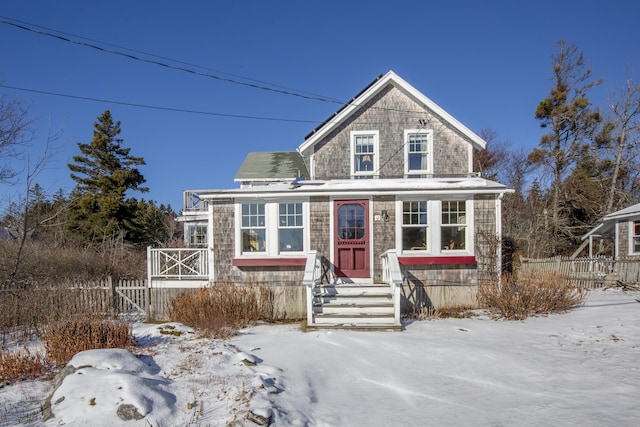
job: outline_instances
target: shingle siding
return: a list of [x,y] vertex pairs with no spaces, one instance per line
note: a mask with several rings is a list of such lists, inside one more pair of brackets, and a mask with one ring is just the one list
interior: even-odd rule
[[410,129],[433,130],[433,152],[434,176],[458,175],[468,173],[468,155],[469,143],[432,113],[419,105],[394,86],[388,86],[348,120],[315,145],[313,159],[315,166],[315,179],[349,178],[351,173],[351,131],[379,131],[379,178],[395,178],[404,176],[404,131]]

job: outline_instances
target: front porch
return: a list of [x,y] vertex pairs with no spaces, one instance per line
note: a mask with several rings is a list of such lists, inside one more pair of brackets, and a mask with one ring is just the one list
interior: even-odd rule
[[[400,316],[402,280],[399,261],[395,251],[387,251],[381,256],[382,274],[382,283],[377,284],[349,283],[345,280],[333,277],[327,261],[316,251],[311,251],[307,256],[303,275],[299,287],[279,283],[265,284],[269,286],[287,288],[290,298],[280,298],[274,311],[285,313],[306,313],[307,328],[314,329],[326,328],[364,330],[401,330]],[[175,292],[203,287],[215,282],[211,251],[200,248],[148,248],[148,286],[152,289],[162,289]],[[292,307],[300,303],[300,299],[291,294],[291,288],[297,288],[307,295],[304,299],[306,307]]]

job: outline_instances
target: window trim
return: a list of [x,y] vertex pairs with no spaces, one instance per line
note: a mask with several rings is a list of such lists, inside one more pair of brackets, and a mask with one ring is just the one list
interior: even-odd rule
[[[429,129],[404,129],[404,173],[406,178],[409,178],[413,175],[433,175],[433,130]],[[409,155],[411,154],[409,150],[410,147],[409,140],[410,135],[416,135],[414,134],[427,135],[427,169],[421,169],[411,170],[410,168]]]
[[[186,232],[184,237],[185,243],[188,248],[204,248],[208,247],[208,226],[206,222],[195,222],[191,223],[186,223]],[[191,232],[192,229],[200,229],[204,229],[204,242],[197,244],[193,244],[191,240],[193,234]]]
[[[432,257],[436,256],[443,257],[474,255],[474,234],[475,230],[474,213],[474,201],[473,196],[457,195],[450,196],[443,199],[425,196],[414,195],[397,196],[395,205],[396,213],[396,249],[398,256],[405,257]],[[403,250],[402,241],[403,217],[403,201],[427,201],[427,246],[426,250]],[[466,216],[465,245],[465,249],[444,249],[441,244],[442,214],[442,201],[463,201],[466,203],[465,210]]]
[[640,239],[640,234],[635,234],[635,228],[637,223],[639,228],[640,226],[640,219],[638,220],[630,220],[629,223],[629,255],[633,255],[635,256],[640,255],[640,251],[636,251],[635,248],[635,244],[634,240],[637,239],[635,238]]
[[[309,251],[310,243],[310,234],[309,230],[310,220],[308,199],[298,198],[293,199],[272,199],[268,200],[262,199],[250,199],[238,200],[234,203],[235,213],[234,229],[235,233],[235,258],[239,259],[274,258],[299,258],[304,255]],[[286,204],[293,203],[302,203],[302,215],[303,247],[302,251],[280,251],[279,248],[279,207],[282,203]],[[265,205],[265,251],[259,252],[243,252],[242,241],[242,205],[253,203],[260,203]]]
[[[377,129],[372,131],[351,131],[350,136],[350,174],[352,179],[365,178],[375,178],[379,177],[379,162],[380,158],[379,143],[379,132]],[[363,171],[355,172],[355,151],[356,137],[358,136],[373,136],[373,142],[374,148],[373,157],[373,170],[370,172],[366,171],[362,172]]]

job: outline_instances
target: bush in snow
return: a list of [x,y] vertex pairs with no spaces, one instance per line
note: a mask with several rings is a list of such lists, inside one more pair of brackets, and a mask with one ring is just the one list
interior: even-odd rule
[[168,316],[171,321],[179,322],[197,329],[209,336],[223,338],[233,335],[235,329],[241,328],[260,320],[272,320],[272,295],[268,288],[257,286],[238,286],[226,283],[223,283],[187,292],[174,299],[169,305]]
[[130,324],[96,319],[69,319],[53,323],[46,328],[43,338],[48,359],[52,362],[61,365],[65,364],[77,353],[84,350],[114,348],[130,348],[135,344]]
[[510,320],[520,320],[530,316],[566,311],[582,303],[586,297],[586,290],[571,285],[567,279],[561,275],[553,273],[521,272],[517,275],[504,275],[501,282],[489,281],[479,284],[478,295],[479,304],[493,313]]

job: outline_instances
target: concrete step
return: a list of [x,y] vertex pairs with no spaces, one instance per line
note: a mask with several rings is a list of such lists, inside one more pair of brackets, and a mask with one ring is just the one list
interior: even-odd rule
[[315,315],[321,314],[330,315],[328,314],[341,315],[350,315],[357,316],[362,313],[366,313],[374,315],[387,315],[394,316],[394,309],[393,304],[384,306],[375,305],[361,306],[338,305],[328,304],[329,305],[315,306],[314,311]]

